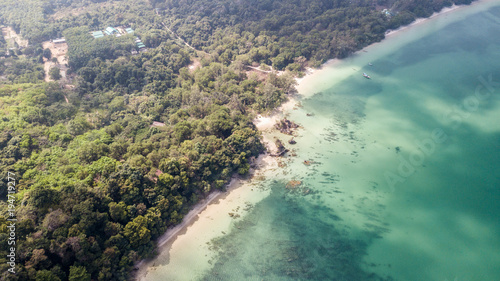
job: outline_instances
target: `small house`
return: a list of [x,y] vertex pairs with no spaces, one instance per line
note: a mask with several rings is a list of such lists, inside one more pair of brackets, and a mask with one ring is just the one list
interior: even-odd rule
[[165,123],[160,122],[156,121],[153,121],[152,125],[149,126],[152,127],[161,127],[165,126]]
[[61,38],[57,39],[54,39],[52,42],[55,44],[59,44],[66,43],[66,42],[65,38]]
[[95,39],[99,38],[104,37],[104,35],[102,31],[94,31],[93,33],[92,31],[92,35]]
[[106,34],[108,35],[117,34],[119,33],[118,30],[112,27],[108,26],[105,31]]

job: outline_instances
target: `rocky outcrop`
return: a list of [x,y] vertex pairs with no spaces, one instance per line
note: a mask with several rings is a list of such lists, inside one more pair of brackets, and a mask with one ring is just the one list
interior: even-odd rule
[[283,156],[285,153],[289,151],[278,138],[277,140],[276,138],[275,143],[277,150],[277,152],[269,155],[276,157]]
[[300,126],[298,125],[292,121],[291,121],[286,118],[281,119],[283,120],[278,121],[275,125],[276,129],[285,134],[292,135],[294,129],[298,128]]

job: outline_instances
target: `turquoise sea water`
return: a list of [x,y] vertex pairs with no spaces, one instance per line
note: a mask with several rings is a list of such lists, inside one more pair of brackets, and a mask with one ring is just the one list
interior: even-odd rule
[[[302,106],[289,112],[288,118],[302,125],[294,146],[289,145],[297,156],[284,158],[285,168],[268,173],[266,179],[255,179],[255,186],[270,190],[270,195],[252,207],[247,215],[235,220],[231,231],[212,241],[209,246],[216,254],[210,262],[210,269],[198,280],[500,280],[500,2],[483,11],[471,13],[453,12],[454,20],[437,18],[381,43],[335,65],[303,82],[310,84],[301,101]],[[301,181],[301,185],[293,187],[288,183],[292,180]],[[362,72],[367,72],[373,79],[362,78]],[[311,165],[304,165],[303,160],[311,160]]]

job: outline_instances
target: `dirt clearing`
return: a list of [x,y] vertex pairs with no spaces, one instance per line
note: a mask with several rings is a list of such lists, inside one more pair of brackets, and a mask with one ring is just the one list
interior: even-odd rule
[[[50,82],[48,81],[53,81],[49,75],[49,70],[55,66],[60,68],[61,79],[65,79],[67,70],[67,59],[66,55],[68,48],[67,43],[54,43],[50,41],[46,41],[42,43],[43,49],[50,49],[52,55],[51,59],[44,58],[45,81]],[[57,63],[53,62],[52,58],[57,58]]]
[[15,46],[14,42],[15,42],[20,46],[18,47],[24,48],[28,46],[28,40],[24,39],[19,35],[9,26],[10,27],[3,27],[2,30],[2,34],[8,44],[9,49],[10,48],[15,48]]

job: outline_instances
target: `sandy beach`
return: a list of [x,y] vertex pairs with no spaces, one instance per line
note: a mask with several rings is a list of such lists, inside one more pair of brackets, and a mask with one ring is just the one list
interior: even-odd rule
[[469,5],[455,5],[455,4],[450,7],[446,7],[441,10],[441,11],[433,13],[430,17],[426,18],[418,18],[413,22],[409,25],[403,26],[397,29],[388,31],[385,36],[388,37],[393,35],[404,30],[412,27],[422,23],[428,20],[436,17],[450,12],[463,7],[467,7]]
[[[354,53],[348,57],[343,59],[331,59],[324,63],[320,68],[313,71],[307,72],[305,76],[297,80],[299,83],[296,88],[301,97],[308,97],[324,90],[329,86],[331,80],[341,81],[352,75],[361,75],[365,71],[370,74],[369,69],[365,68],[373,61],[370,61],[371,53],[377,53],[377,55],[385,55],[392,52],[391,48],[381,47],[383,42],[391,41],[391,45],[396,49],[403,46],[416,39],[416,36],[406,36],[412,34],[411,30],[418,26],[426,25],[430,28],[434,28],[437,26],[444,26],[460,19],[451,17],[450,20],[434,21],[432,19],[447,17],[452,14],[459,13],[465,9],[469,11],[473,10],[475,6],[480,6],[484,8],[490,6],[487,4],[495,2],[495,0],[477,0],[468,5],[455,5],[443,8],[440,12],[436,12],[428,18],[419,18],[408,25],[386,32],[385,39],[380,42],[374,43]],[[339,69],[342,61],[349,61],[356,68],[346,68],[332,76],[329,70],[333,68]],[[369,60],[357,61],[357,58],[362,55]]]
[[[266,192],[257,188],[254,184],[249,184],[249,179],[255,177],[261,176],[262,171],[277,168],[275,159],[266,154],[262,154],[259,158],[255,160],[251,174],[248,179],[241,179],[233,178],[227,188],[225,192],[217,191],[213,192],[206,198],[194,206],[194,207],[184,218],[181,224],[169,230],[158,239],[158,250],[159,254],[154,260],[142,261],[136,266],[138,269],[135,275],[135,280],[164,280],[151,277],[155,271],[170,263],[170,254],[188,253],[201,255],[199,260],[205,263],[211,258],[206,255],[209,250],[209,243],[214,238],[228,232],[234,220],[238,217],[244,215],[246,211],[239,207],[244,206],[248,208],[266,196]],[[230,212],[238,215],[235,217],[229,216]],[[199,270],[204,268],[194,266]],[[200,237],[200,233],[204,233],[203,237]]]
[[[152,275],[161,267],[170,263],[170,253],[187,252],[199,252],[205,255],[202,259],[206,262],[209,258],[207,254],[209,244],[212,239],[229,231],[235,218],[228,213],[236,213],[236,218],[244,215],[246,211],[240,208],[245,205],[247,209],[268,195],[266,190],[261,190],[255,185],[256,179],[266,171],[278,169],[278,164],[275,158],[266,153],[259,156],[252,165],[249,176],[244,179],[235,176],[228,185],[226,192],[215,191],[193,207],[180,224],[170,229],[157,240],[159,256],[152,260],[144,260],[136,265],[137,270],[135,276],[135,280],[156,280]],[[257,116],[254,121],[255,126],[263,133],[263,141],[269,151],[273,152],[276,148],[274,144],[272,133],[276,131],[273,126],[281,117],[282,113],[291,110],[297,102],[294,98],[290,99],[267,116]],[[200,240],[199,233],[205,234]],[[196,245],[190,242],[196,240]],[[203,267],[197,267],[198,271]],[[212,223],[217,220],[217,224]]]
[[[234,178],[228,186],[226,192],[215,191],[196,205],[184,218],[181,224],[169,230],[158,239],[158,257],[148,261],[142,261],[137,265],[138,269],[135,275],[135,280],[163,280],[160,273],[161,269],[167,266],[175,268],[176,264],[182,264],[187,256],[197,256],[197,264],[193,264],[192,279],[200,275],[209,268],[213,252],[210,247],[211,240],[227,233],[236,220],[244,216],[252,206],[267,196],[269,191],[259,188],[259,177],[268,172],[279,169],[276,158],[264,154],[255,160],[249,178],[241,179]],[[253,122],[263,135],[263,141],[270,151],[275,150],[274,139],[276,132],[273,125],[287,112],[291,111],[297,104],[297,98],[292,96],[288,101],[267,116],[258,116]],[[323,64],[320,69],[307,71],[304,77],[296,79],[297,83],[296,88],[302,97],[314,94],[312,86],[318,89],[321,85],[308,85],[310,77],[320,75],[328,68],[334,66],[340,60],[332,59]],[[411,24],[389,32],[385,36],[390,38],[409,30],[414,26],[422,24],[430,19],[455,11],[468,6],[458,6],[454,5],[434,14],[430,18],[418,19]],[[173,269],[168,272],[172,274],[173,281],[178,276],[184,276],[186,272],[177,272]],[[350,70],[343,75],[347,76],[360,71],[359,69]],[[378,42],[358,52],[366,52],[378,44]],[[342,79],[342,77],[327,77],[325,81],[333,79]],[[483,0],[472,3],[482,2],[493,1],[491,0]],[[228,214],[230,213],[237,214],[237,218]],[[178,256],[174,261],[171,256]]]

